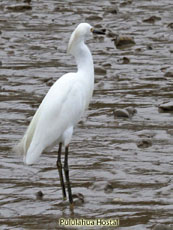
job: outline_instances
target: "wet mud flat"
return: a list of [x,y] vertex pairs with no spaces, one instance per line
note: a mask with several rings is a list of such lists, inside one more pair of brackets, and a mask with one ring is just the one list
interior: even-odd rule
[[[172,65],[173,55],[172,0],[160,1],[137,0],[127,1],[94,1],[96,2],[73,0],[66,3],[59,1],[9,1],[1,0],[0,5],[0,84],[1,95],[0,106],[0,123],[1,127],[0,142],[0,229],[71,229],[71,227],[58,227],[59,218],[79,218],[90,219],[104,218],[119,219],[120,225],[117,229],[137,230],[142,229],[172,229],[173,219],[173,160],[172,156],[173,148],[173,114],[171,105],[173,96],[173,72]],[[57,148],[52,149],[51,153],[44,153],[39,162],[31,167],[23,165],[22,159],[11,154],[11,148],[22,136],[32,116],[51,85],[63,74],[76,69],[74,59],[66,54],[66,49],[69,37],[76,25],[85,20],[97,28],[107,28],[106,36],[96,37],[88,41],[95,62],[95,90],[91,105],[85,116],[76,128],[70,148],[69,163],[73,194],[81,193],[84,197],[84,202],[77,202],[74,213],[71,213],[67,204],[62,202],[62,197],[56,164]],[[131,42],[121,46],[122,37]],[[109,229],[105,225],[94,229]],[[42,199],[37,195],[40,190],[43,194]]]

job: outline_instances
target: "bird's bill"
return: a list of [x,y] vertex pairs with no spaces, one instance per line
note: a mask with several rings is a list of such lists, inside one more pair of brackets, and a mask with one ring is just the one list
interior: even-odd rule
[[105,29],[98,30],[93,28],[91,28],[91,32],[94,34],[96,34],[105,35],[106,31]]

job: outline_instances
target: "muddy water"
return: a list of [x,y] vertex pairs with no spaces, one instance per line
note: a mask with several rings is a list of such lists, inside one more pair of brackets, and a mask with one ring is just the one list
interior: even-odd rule
[[[62,217],[67,218],[120,218],[120,229],[151,229],[157,224],[171,225],[173,218],[173,187],[172,183],[173,167],[172,153],[173,147],[173,120],[172,113],[160,113],[157,106],[164,102],[172,100],[173,78],[164,76],[172,65],[173,41],[173,32],[169,24],[173,21],[171,5],[173,7],[172,0],[158,1],[137,0],[131,1],[91,1],[70,0],[67,4],[62,1],[31,1],[24,9],[12,7],[16,5],[23,5],[23,1],[12,1],[2,0],[0,4],[0,79],[1,85],[0,122],[1,126],[0,149],[0,229],[63,229],[58,226],[58,219]],[[85,203],[75,205],[74,215],[70,211],[68,205],[63,203],[56,165],[57,148],[52,149],[50,153],[43,154],[38,163],[31,167],[23,165],[22,159],[11,154],[11,148],[22,136],[33,114],[51,85],[64,73],[75,70],[75,64],[72,58],[65,53],[69,37],[76,24],[84,20],[99,28],[107,28],[107,36],[91,39],[88,43],[92,51],[96,69],[96,83],[94,97],[85,117],[75,130],[70,149],[69,164],[73,193],[82,193],[85,198]],[[136,45],[125,49],[117,49],[109,33],[134,37]],[[114,118],[113,113],[114,109],[126,109],[130,105],[138,111],[132,118]],[[42,200],[36,198],[37,191],[42,191],[44,195]],[[123,64],[124,56],[131,61],[127,64]],[[156,15],[156,20],[142,21]],[[145,139],[149,145],[142,144]]]

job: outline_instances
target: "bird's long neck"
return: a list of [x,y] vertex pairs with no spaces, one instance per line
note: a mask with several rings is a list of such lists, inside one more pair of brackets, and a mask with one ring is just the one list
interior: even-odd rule
[[86,44],[83,42],[82,42],[78,44],[76,48],[76,52],[74,54],[75,59],[77,64],[78,70],[78,72],[84,72],[86,73],[93,78],[94,78],[94,72],[93,59],[90,51]]

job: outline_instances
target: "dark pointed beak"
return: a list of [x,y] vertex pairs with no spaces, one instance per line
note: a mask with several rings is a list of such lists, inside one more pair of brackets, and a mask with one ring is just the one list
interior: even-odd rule
[[96,30],[98,29],[94,29],[93,28],[92,33],[95,34],[105,35],[106,31],[106,29]]

